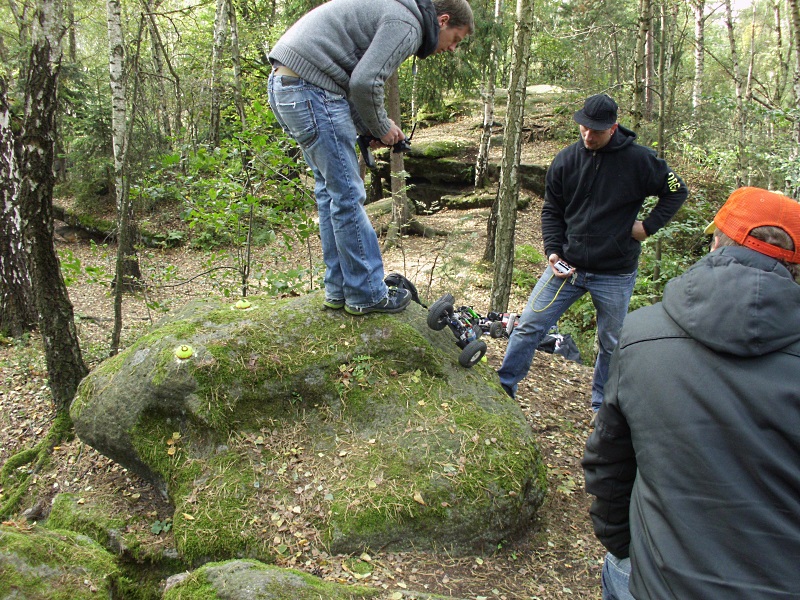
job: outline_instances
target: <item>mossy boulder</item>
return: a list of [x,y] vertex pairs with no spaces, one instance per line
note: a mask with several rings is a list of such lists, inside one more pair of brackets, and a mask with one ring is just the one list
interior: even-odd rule
[[251,306],[243,310],[215,299],[193,303],[120,354],[102,363],[82,382],[70,411],[80,439],[164,489],[175,507],[173,531],[180,554],[191,563],[247,556],[270,562],[278,558],[312,556],[320,550],[345,553],[382,548],[398,549],[443,547],[457,554],[487,550],[530,529],[544,496],[545,474],[538,450],[519,407],[503,393],[494,371],[482,363],[469,370],[458,365],[459,350],[449,329],[434,332],[426,324],[427,312],[415,303],[401,314],[352,317],[341,311],[323,311],[321,293],[281,300],[250,298]]
[[77,600],[103,598],[134,598],[133,585],[122,573],[115,563],[112,555],[87,536],[68,531],[52,530],[40,526],[18,525],[0,525],[0,598],[24,598],[28,600]]
[[339,584],[323,580],[303,572],[267,565],[254,560],[233,560],[205,565],[195,571],[171,577],[167,582],[163,600],[214,600],[218,599],[233,600],[317,600],[321,598],[328,600],[383,600],[388,599],[445,600],[443,596],[412,592],[388,592],[376,588]]

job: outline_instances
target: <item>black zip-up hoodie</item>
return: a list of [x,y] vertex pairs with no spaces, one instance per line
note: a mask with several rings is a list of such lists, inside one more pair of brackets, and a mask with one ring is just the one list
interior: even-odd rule
[[686,199],[688,191],[683,181],[672,172],[666,162],[649,149],[636,143],[636,133],[620,125],[607,145],[596,151],[587,150],[581,140],[560,151],[547,171],[545,201],[542,211],[542,230],[546,257],[554,253],[579,269],[600,273],[613,274],[632,273],[637,267],[641,244],[631,236],[632,227],[647,196],[658,196],[659,202],[643,221],[646,233],[651,236],[669,221]]

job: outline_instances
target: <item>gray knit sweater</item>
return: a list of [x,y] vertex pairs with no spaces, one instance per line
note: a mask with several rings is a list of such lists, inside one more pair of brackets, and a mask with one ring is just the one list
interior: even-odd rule
[[307,81],[333,93],[346,96],[357,115],[353,115],[357,130],[380,138],[390,130],[390,124],[384,105],[384,81],[410,56],[418,52],[425,41],[428,48],[431,36],[438,38],[438,29],[430,0],[400,0],[331,0],[309,12],[294,24],[279,40],[269,55],[270,63],[282,63]]

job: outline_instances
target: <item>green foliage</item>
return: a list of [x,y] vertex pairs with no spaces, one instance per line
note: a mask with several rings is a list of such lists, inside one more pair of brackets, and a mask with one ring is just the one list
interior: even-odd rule
[[515,256],[512,282],[520,288],[529,290],[533,289],[539,277],[542,263],[546,263],[546,259],[539,252],[535,247],[525,244],[520,244],[515,249]]

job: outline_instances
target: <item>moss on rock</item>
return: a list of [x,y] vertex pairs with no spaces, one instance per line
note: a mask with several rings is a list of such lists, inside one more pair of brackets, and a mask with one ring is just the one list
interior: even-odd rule
[[[360,318],[321,309],[320,293],[281,301],[251,298],[252,308],[241,312],[221,302],[202,302],[182,312],[177,321],[165,323],[83,381],[72,412],[77,432],[83,440],[129,468],[162,485],[174,505],[173,534],[182,557],[192,564],[234,557],[251,557],[267,562],[301,556],[315,548],[347,553],[378,547],[406,548],[443,546],[456,553],[486,550],[531,528],[544,495],[544,470],[534,441],[518,406],[503,393],[492,370],[482,364],[466,370],[458,365],[459,351],[449,330],[429,330],[424,309],[414,304],[401,314]],[[182,359],[173,352],[179,344],[192,348]]]
[[15,526],[1,525],[0,530],[0,598],[18,597],[30,600],[75,600],[104,598],[136,598],[133,585],[116,565],[113,556],[87,536],[67,531],[53,530],[39,526]]

